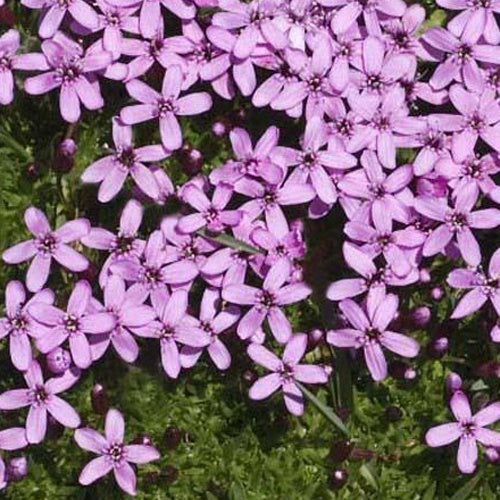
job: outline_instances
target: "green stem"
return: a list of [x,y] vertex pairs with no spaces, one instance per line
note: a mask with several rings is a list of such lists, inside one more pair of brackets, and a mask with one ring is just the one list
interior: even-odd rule
[[197,231],[199,235],[214,242],[218,243],[224,246],[236,249],[236,250],[248,253],[252,255],[257,255],[261,254],[260,250],[244,242],[224,233],[218,234],[211,233],[203,228]]

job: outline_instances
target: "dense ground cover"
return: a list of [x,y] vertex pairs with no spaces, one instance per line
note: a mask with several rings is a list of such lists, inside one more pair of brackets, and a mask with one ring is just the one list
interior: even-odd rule
[[[459,374],[475,411],[498,399],[499,382],[498,345],[491,341],[490,330],[497,319],[493,306],[458,321],[449,319],[461,295],[445,281],[452,270],[466,266],[454,252],[421,262],[419,279],[397,290],[400,302],[397,330],[419,341],[421,353],[403,365],[400,357],[388,355],[390,376],[381,382],[374,382],[361,356],[328,345],[324,338],[305,354],[306,363],[334,365],[330,384],[309,387],[320,400],[342,416],[351,441],[307,400],[304,416],[289,415],[279,394],[260,402],[247,397],[256,377],[267,373],[248,358],[246,345],[232,329],[224,338],[233,358],[228,370],[217,370],[205,352],[194,368],[183,370],[175,381],[164,374],[157,342],[137,337],[141,349],[135,363],[125,363],[112,348],[81,375],[78,383],[63,395],[78,412],[85,427],[104,431],[103,401],[90,394],[97,383],[104,387],[109,405],[125,414],[127,441],[146,435],[162,456],[159,460],[138,467],[138,498],[276,499],[287,498],[424,498],[498,498],[500,491],[497,466],[480,457],[475,476],[460,474],[455,461],[456,447],[429,448],[423,439],[428,428],[451,420],[444,380],[452,372]],[[134,104],[121,81],[104,80],[101,89],[106,105],[97,111],[85,111],[78,122],[69,125],[60,115],[57,92],[34,98],[21,90],[26,74],[16,70],[16,90],[13,104],[0,107],[0,248],[4,250],[30,237],[21,214],[32,205],[43,211],[54,228],[78,217],[86,217],[92,226],[116,230],[122,209],[132,196],[141,200],[145,208],[140,235],[146,239],[159,225],[165,215],[178,213],[181,203],[172,198],[161,204],[146,199],[130,182],[108,203],[98,203],[98,186],[80,182],[85,169],[112,150],[111,120],[127,105]],[[214,103],[208,112],[181,118],[184,148],[157,162],[178,188],[200,173],[208,175],[235,156],[227,131],[239,126],[246,129],[255,143],[272,124],[280,129],[280,146],[297,147],[305,128],[306,118],[256,106],[239,91],[230,99],[224,99],[199,82],[185,93],[210,90]],[[345,264],[343,248],[346,216],[338,203],[323,218],[310,218],[305,204],[285,208],[288,221],[301,219],[307,251],[303,263],[304,279],[313,290],[308,299],[284,308],[294,333],[338,328],[338,307],[324,297],[330,283],[354,274]],[[111,475],[85,488],[78,483],[78,476],[91,455],[76,445],[73,431],[50,422],[47,439],[24,450],[1,453],[7,465],[12,457],[26,456],[29,474],[19,482],[12,479],[2,493],[7,498],[119,498],[123,496]],[[78,243],[76,248],[89,258],[93,266],[77,276],[53,265],[47,286],[57,293],[57,305],[63,307],[78,278],[90,280],[95,296],[101,298],[98,276],[106,255]],[[10,0],[1,12],[0,36],[12,26],[21,34],[22,53],[40,52],[39,13]],[[23,375],[12,366],[7,339],[0,344],[0,392],[24,386]],[[426,8],[426,20],[417,35],[434,26],[444,26],[453,14],[430,2],[413,2]],[[156,120],[134,127],[134,141],[137,146],[162,143]],[[498,247],[498,228],[476,233],[485,264]],[[0,288],[4,304],[6,285],[13,280],[25,281],[26,265],[16,266],[0,265]],[[25,425],[26,411],[0,411],[1,429]],[[180,20],[165,9],[166,34],[180,35]],[[78,151],[62,161],[60,143],[65,138],[74,138]],[[157,66],[148,73],[147,81],[159,89],[165,69]],[[398,166],[415,160],[415,152],[403,147],[398,153]],[[197,313],[204,288],[199,286],[192,289],[190,305]],[[437,63],[428,61],[419,67],[421,79],[428,80]],[[427,115],[434,108],[420,100],[412,114]],[[266,345],[280,353],[282,348],[267,331]],[[435,194],[439,183],[429,175],[430,191]],[[212,9],[200,10],[205,26]],[[260,83],[268,73],[260,66],[258,76]],[[436,340],[446,338],[449,344],[443,349]],[[425,189],[412,179],[411,190]],[[476,152],[491,152],[483,143]],[[261,282],[254,274],[252,285]],[[445,113],[453,109],[445,102]],[[495,206],[490,199],[483,206]]]

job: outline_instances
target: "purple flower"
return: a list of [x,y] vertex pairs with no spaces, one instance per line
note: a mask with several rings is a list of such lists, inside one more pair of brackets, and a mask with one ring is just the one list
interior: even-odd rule
[[112,63],[112,53],[103,51],[84,52],[80,45],[63,35],[59,35],[56,39],[43,41],[41,48],[46,60],[42,65],[34,53],[29,55],[34,59],[31,65],[25,63],[23,69],[44,70],[48,72],[26,79],[23,87],[27,93],[33,95],[38,95],[46,93],[60,86],[59,104],[62,117],[68,122],[73,123],[78,121],[81,113],[80,102],[89,110],[95,110],[101,108],[104,104],[99,88],[98,82],[93,78],[96,72],[105,68]]
[[359,16],[363,13],[364,22],[367,30],[370,35],[380,35],[381,31],[379,15],[383,19],[390,17],[402,17],[407,7],[403,0],[376,0],[369,2],[358,0],[320,0],[320,4],[325,6],[342,7],[334,16],[332,20],[332,29],[336,35],[342,34],[349,30],[356,22]]
[[319,117],[315,117],[307,121],[306,127],[302,144],[302,150],[298,151],[291,150],[285,152],[287,159],[287,164],[296,167],[290,176],[287,180],[287,184],[303,185],[310,182],[320,200],[327,204],[336,202],[337,197],[336,188],[332,179],[328,174],[327,169],[345,170],[353,167],[357,165],[357,160],[353,155],[343,152],[325,150],[321,150],[328,140],[327,131],[323,121]]
[[63,375],[52,378],[44,382],[41,368],[37,361],[33,360],[29,368],[24,375],[28,389],[17,389],[6,391],[0,395],[0,410],[12,410],[28,406],[30,407],[26,422],[26,437],[28,442],[34,444],[39,443],[44,439],[47,428],[47,411],[55,419],[65,427],[76,428],[80,425],[80,418],[74,409],[65,401],[56,395],[65,391],[76,383],[80,375],[79,370],[67,370]]
[[339,303],[339,308],[352,326],[351,328],[327,331],[327,341],[334,346],[344,348],[362,348],[367,366],[373,379],[377,381],[385,379],[387,375],[387,364],[382,347],[402,356],[412,358],[417,356],[420,348],[418,342],[413,339],[399,333],[394,332],[387,329],[389,325],[394,319],[398,310],[399,301],[397,295],[387,294],[380,288],[375,291],[371,291],[367,296],[366,307],[366,312],[350,298]]
[[[367,212],[372,219],[379,217],[389,217],[400,222],[409,223],[410,210],[405,202],[412,199],[412,194],[407,187],[413,178],[413,170],[411,165],[404,165],[395,169],[391,174],[387,176],[373,151],[365,150],[360,158],[363,168],[348,173],[338,182],[338,188],[351,197],[363,200],[361,207],[357,211],[360,215]],[[356,214],[353,219],[359,219]]]
[[164,77],[161,94],[144,83],[138,80],[132,80],[126,84],[127,90],[131,96],[143,104],[125,107],[120,114],[123,123],[131,125],[157,118],[159,118],[161,139],[163,145],[167,150],[172,151],[179,149],[182,145],[182,132],[176,116],[197,115],[210,109],[212,105],[212,100],[209,94],[205,92],[194,93],[183,97],[179,97],[181,91],[183,78],[181,67],[176,65],[168,68]]
[[199,320],[189,317],[188,321],[192,321],[193,325],[206,332],[210,338],[210,343],[206,346],[201,347],[186,345],[183,346],[180,353],[180,363],[183,368],[190,368],[195,365],[205,349],[213,362],[219,370],[227,370],[231,363],[231,356],[229,351],[220,338],[223,334],[237,322],[240,316],[240,312],[239,308],[231,305],[225,307],[219,312],[221,305],[220,293],[217,289],[211,288],[207,288],[204,293],[201,302]]
[[82,0],[21,0],[21,4],[31,9],[48,9],[45,13],[40,24],[38,34],[43,38],[49,38],[53,37],[59,28],[66,14],[69,13],[73,19],[85,27],[92,30],[97,28],[99,21],[97,13],[86,1]]
[[145,166],[143,162],[156,162],[164,159],[170,154],[160,145],[151,145],[138,148],[134,148],[132,138],[132,127],[123,124],[116,116],[113,120],[113,139],[115,146],[115,154],[107,156],[90,165],[81,176],[82,181],[88,183],[101,183],[98,194],[98,200],[104,204],[114,198],[123,186],[129,174],[141,191],[154,200],[159,197],[159,187],[153,172]]
[[136,476],[133,468],[130,464],[142,464],[151,462],[160,458],[160,454],[153,446],[136,444],[128,445],[124,444],[125,423],[122,414],[113,408],[106,413],[105,428],[105,437],[89,427],[76,429],[74,436],[75,440],[80,447],[100,456],[90,461],[81,472],[79,479],[80,484],[86,486],[107,474],[112,470],[119,487],[128,494],[136,495]]
[[304,399],[301,391],[294,381],[309,384],[325,384],[328,380],[328,375],[324,367],[314,365],[300,364],[307,347],[308,334],[296,334],[287,342],[281,359],[260,344],[252,343],[247,347],[247,353],[252,360],[272,372],[256,381],[249,390],[249,397],[254,400],[261,400],[266,398],[277,390],[282,389],[285,403],[287,410],[294,415],[301,416],[304,411]]
[[235,128],[230,133],[230,138],[232,147],[236,160],[230,160],[222,166],[212,171],[210,175],[210,181],[215,185],[221,182],[232,183],[236,182],[245,176],[260,177],[270,184],[278,185],[284,177],[284,169],[279,165],[275,156],[278,151],[278,144],[280,132],[279,129],[273,126],[268,128],[253,148],[251,139],[247,131],[241,128]]
[[112,6],[113,1],[101,0],[95,0],[101,12],[99,15],[99,24],[97,30],[103,30],[103,46],[105,50],[111,52],[114,60],[119,59],[122,53],[122,49],[123,37],[122,30],[130,33],[139,34],[139,19],[133,16],[137,10],[137,6],[125,7]]
[[172,378],[177,378],[180,372],[181,366],[179,348],[178,344],[186,345],[197,348],[202,348],[209,345],[211,341],[209,334],[198,325],[196,321],[189,320],[187,315],[188,295],[185,290],[175,290],[169,298],[165,293],[161,299],[157,296],[153,303],[153,307],[159,319],[143,327],[133,329],[134,333],[142,337],[159,339],[160,343],[162,365],[166,374]]
[[418,212],[432,220],[438,221],[440,225],[428,236],[423,248],[423,256],[431,256],[442,251],[455,237],[462,257],[469,265],[476,266],[480,263],[481,253],[479,245],[470,228],[485,229],[491,229],[497,227],[500,223],[500,210],[494,208],[472,211],[477,200],[477,191],[471,186],[458,192],[453,209],[438,199],[429,197],[420,197],[415,200],[415,208]]
[[479,31],[482,35],[487,43],[494,45],[500,44],[500,31],[494,14],[500,12],[500,3],[496,0],[478,0],[474,1],[466,0],[435,0],[439,6],[452,10],[465,10],[462,13],[456,16],[448,23],[447,27],[455,36],[460,37],[466,31]]
[[292,333],[291,325],[280,307],[302,301],[311,294],[311,289],[304,283],[284,284],[289,280],[292,268],[288,259],[283,258],[274,264],[270,269],[262,285],[262,289],[243,284],[229,285],[222,290],[222,298],[231,303],[251,306],[250,310],[243,316],[238,325],[237,332],[240,337],[244,339],[251,337],[267,317],[272,332],[278,342],[286,344]]
[[[26,430],[22,427],[13,427],[0,431],[0,450],[15,450],[23,448],[28,445],[26,438]],[[9,470],[5,467],[6,466],[0,455],[0,491],[7,485],[7,482],[10,478]]]
[[461,391],[455,391],[451,397],[450,402],[450,407],[455,418],[456,422],[439,425],[428,430],[425,437],[427,444],[432,447],[440,447],[459,440],[457,460],[458,467],[461,472],[467,474],[472,474],[476,470],[478,452],[477,447],[477,441],[485,446],[500,447],[500,433],[485,428],[500,419],[500,402],[495,402],[485,407],[473,415],[466,395]]
[[138,232],[142,221],[143,213],[143,208],[140,203],[132,199],[127,202],[121,214],[119,227],[116,235],[103,228],[95,227],[91,228],[89,233],[80,240],[85,246],[99,250],[109,251],[110,255],[102,266],[99,278],[99,283],[103,289],[108,278],[110,267],[113,263],[121,259],[138,260],[144,249],[146,242],[142,239],[138,238]]
[[177,225],[177,229],[182,233],[187,234],[193,233],[205,227],[212,232],[219,232],[223,231],[225,227],[233,227],[238,225],[241,221],[243,216],[243,212],[238,210],[225,210],[233,194],[233,188],[231,184],[223,182],[216,185],[211,202],[204,192],[194,184],[190,184],[185,187],[182,192],[182,199],[199,212],[181,217]]
[[185,286],[189,285],[198,274],[198,268],[194,262],[187,260],[172,263],[168,263],[166,259],[165,244],[164,237],[161,231],[157,230],[152,233],[148,239],[143,253],[140,259],[133,259],[127,258],[118,260],[111,265],[110,270],[112,274],[117,274],[128,282],[133,283],[132,287],[137,294],[145,293],[153,296],[157,293],[163,293],[166,289],[168,285]]
[[443,56],[447,55],[445,60],[437,67],[429,82],[432,87],[437,90],[445,88],[453,81],[464,81],[466,85],[474,87],[476,82],[482,80],[477,60],[485,63],[498,64],[500,59],[499,47],[485,44],[477,44],[482,32],[478,29],[468,29],[458,38],[444,28],[436,27],[425,32],[421,37],[424,44],[424,49],[430,46],[429,58],[434,61],[441,61]]
[[419,275],[418,270],[412,266],[410,271],[405,277],[399,277],[391,270],[391,266],[376,266],[369,254],[350,243],[346,242],[343,247],[343,252],[344,258],[349,267],[355,270],[362,277],[356,278],[341,279],[329,285],[326,296],[329,300],[336,301],[359,295],[371,289],[378,289],[385,290],[386,284],[394,286],[405,286],[419,281]]
[[83,272],[89,267],[89,261],[67,244],[79,240],[88,234],[90,230],[90,225],[88,219],[77,219],[64,223],[57,231],[52,231],[45,215],[38,208],[30,207],[25,211],[24,218],[27,227],[35,238],[15,245],[3,252],[2,258],[5,262],[11,264],[18,264],[33,258],[26,276],[26,284],[29,291],[36,292],[42,289],[49,276],[52,258],[56,260],[60,265],[72,272]]
[[107,312],[115,318],[115,325],[110,331],[103,334],[93,335],[89,338],[93,362],[102,357],[111,343],[116,351],[123,360],[129,363],[135,362],[139,353],[139,346],[129,331],[134,328],[143,327],[155,319],[155,314],[152,308],[144,304],[147,297],[145,293],[139,294],[130,289],[126,290],[124,281],[118,275],[111,275],[107,281],[104,290],[104,309],[98,308],[98,311]]
[[115,318],[108,312],[88,313],[88,309],[92,296],[92,291],[89,282],[82,280],[77,282],[69,298],[66,312],[51,305],[40,303],[35,303],[30,306],[29,313],[35,320],[45,326],[46,332],[37,339],[37,347],[43,353],[47,353],[68,340],[72,357],[77,367],[84,369],[89,367],[92,362],[90,347],[86,335],[99,334],[111,331],[115,325]]
[[451,315],[451,319],[459,319],[469,315],[480,309],[489,299],[493,305],[498,315],[500,315],[500,249],[497,249],[491,258],[488,270],[488,274],[478,270],[458,269],[453,270],[449,275],[447,281],[450,286],[454,288],[470,290],[462,298]]
[[29,337],[38,338],[41,334],[39,326],[33,320],[28,312],[28,308],[33,304],[39,302],[51,305],[54,300],[54,294],[48,289],[43,290],[35,294],[26,302],[26,293],[23,284],[18,281],[10,281],[7,285],[5,292],[6,312],[6,317],[0,319],[0,339],[9,336],[10,354],[12,362],[17,369],[21,371],[26,371],[29,367],[33,356]]
[[450,100],[462,116],[454,115],[433,115],[444,130],[454,132],[452,143],[452,151],[455,161],[462,162],[473,153],[478,139],[480,138],[499,153],[500,151],[500,103],[490,91],[486,91],[480,96],[467,91],[460,85],[453,85],[449,91]]
[[11,29],[1,36],[0,37],[0,105],[8,105],[14,100],[14,77],[11,69],[23,69],[19,63],[20,57],[15,55],[20,45],[20,34],[15,30]]

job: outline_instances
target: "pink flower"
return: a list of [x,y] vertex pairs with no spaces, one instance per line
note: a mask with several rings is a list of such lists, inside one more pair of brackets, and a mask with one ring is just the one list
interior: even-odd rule
[[30,406],[26,423],[26,437],[28,442],[34,444],[39,443],[44,439],[47,428],[47,411],[55,419],[65,427],[76,428],[80,425],[80,418],[74,409],[65,401],[56,395],[73,386],[78,381],[80,374],[78,370],[67,370],[63,375],[52,378],[44,382],[41,368],[37,361],[33,360],[29,368],[24,375],[28,389],[17,389],[6,391],[0,395],[0,410],[12,410],[24,407]]
[[26,210],[24,217],[26,225],[35,238],[15,245],[4,252],[2,256],[3,260],[10,264],[17,264],[33,258],[26,276],[27,289],[33,292],[40,291],[48,279],[51,265],[52,257],[62,266],[73,272],[81,272],[86,270],[89,264],[88,260],[67,244],[79,240],[88,234],[90,230],[90,222],[86,219],[77,219],[64,223],[57,231],[52,231],[45,215],[37,208],[31,207]]
[[485,407],[473,415],[466,395],[461,391],[456,391],[450,398],[450,407],[455,418],[456,422],[439,425],[428,430],[425,437],[427,444],[432,447],[440,447],[459,440],[457,460],[458,467],[461,472],[467,474],[473,473],[476,469],[478,453],[477,448],[477,441],[485,446],[500,447],[500,433],[485,428],[500,419],[500,402],[495,402]]
[[252,360],[272,372],[256,381],[249,390],[249,397],[254,400],[261,400],[266,398],[277,390],[282,389],[286,407],[289,412],[300,417],[304,412],[304,402],[302,393],[295,381],[308,384],[325,384],[328,380],[327,371],[322,366],[303,364],[299,363],[306,351],[308,334],[296,334],[286,343],[282,359],[278,358],[276,355],[260,344],[251,343],[247,349],[248,354]]
[[129,464],[145,464],[160,458],[160,454],[153,446],[136,444],[124,445],[125,424],[122,414],[113,408],[107,412],[105,423],[105,437],[89,427],[77,429],[74,435],[75,440],[80,447],[100,456],[90,461],[84,468],[79,477],[80,484],[87,486],[112,471],[117,482],[121,489],[130,495],[136,495],[136,476],[133,467]]

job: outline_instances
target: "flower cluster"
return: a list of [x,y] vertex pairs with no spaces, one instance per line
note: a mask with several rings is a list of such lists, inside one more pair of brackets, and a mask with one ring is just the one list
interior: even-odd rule
[[[48,413],[66,427],[79,428],[81,418],[58,394],[66,390],[111,347],[127,364],[136,361],[144,337],[158,342],[164,371],[171,379],[195,365],[205,351],[219,370],[228,370],[232,359],[223,337],[234,330],[254,362],[272,372],[253,383],[249,398],[260,401],[281,387],[287,409],[297,416],[305,410],[301,385],[327,383],[331,368],[299,362],[308,349],[307,335],[293,331],[286,307],[309,299],[312,292],[302,272],[306,248],[303,225],[289,216],[297,211],[314,220],[339,211],[344,219],[343,256],[350,275],[329,285],[326,295],[345,323],[328,331],[325,340],[334,348],[362,349],[372,379],[382,381],[389,375],[383,348],[405,358],[417,357],[420,347],[415,339],[392,330],[400,309],[399,290],[422,280],[430,258],[447,257],[454,267],[448,277],[449,287],[467,290],[450,317],[459,320],[492,302],[491,340],[500,341],[500,248],[491,255],[478,243],[487,232],[500,226],[500,188],[494,180],[500,169],[500,33],[495,16],[500,10],[496,2],[437,1],[445,8],[464,10],[445,27],[432,27],[420,35],[425,9],[399,0],[352,1],[348,0],[96,0],[20,0],[25,7],[42,10],[38,29],[40,52],[20,53],[20,34],[12,29],[0,38],[0,105],[14,100],[14,72],[32,72],[22,83],[25,93],[35,96],[58,90],[61,117],[72,125],[81,119],[81,105],[91,112],[106,106],[100,86],[119,88],[131,101],[121,103],[111,124],[114,150],[87,167],[80,180],[99,185],[97,200],[105,204],[124,191],[129,176],[133,181],[136,196],[124,206],[116,234],[80,218],[69,221],[54,231],[42,211],[28,207],[24,220],[33,237],[4,251],[3,261],[15,265],[31,259],[25,285],[11,281],[6,288],[6,315],[0,324],[1,337],[9,337],[12,364],[24,374],[28,388],[8,391],[0,396],[1,410],[29,407],[25,431],[10,429],[0,448],[13,449],[42,441],[46,430]],[[238,93],[256,108],[268,108],[303,123],[303,134],[285,142],[274,125],[253,141],[246,129],[235,126],[230,133],[232,157],[206,175],[198,175],[177,188],[164,170],[154,165],[183,147],[182,117],[208,113],[216,99],[232,100]],[[79,481],[85,486],[112,470],[122,490],[135,493],[135,473],[129,463],[144,463],[159,457],[154,448],[123,444],[123,417],[114,409],[106,417],[106,438],[89,429],[77,429],[75,439],[81,447],[100,455],[84,468]],[[497,402],[472,416],[461,392],[450,401],[459,423],[429,430],[426,441],[434,447],[460,438],[458,466],[463,473],[473,472],[476,461],[475,442],[500,448],[498,438],[483,427],[500,418]],[[53,259],[68,272],[78,275],[89,267],[84,247],[107,253],[96,286],[79,276],[63,308],[53,305],[65,301],[46,287]],[[182,204],[181,212],[165,217],[158,228],[147,234],[140,231],[144,205],[162,205],[170,196]],[[47,357],[63,356],[64,369],[45,381],[32,347]],[[157,133],[151,144],[134,146],[133,129],[152,120]],[[176,18],[182,34],[167,33],[165,19]],[[428,82],[420,71],[423,63],[428,69]]]

